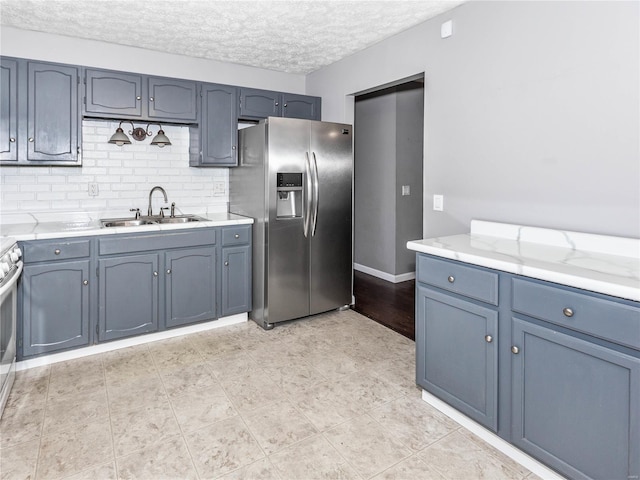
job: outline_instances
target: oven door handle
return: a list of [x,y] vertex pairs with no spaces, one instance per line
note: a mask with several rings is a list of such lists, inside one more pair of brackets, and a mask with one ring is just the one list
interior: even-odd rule
[[7,284],[3,285],[0,289],[0,297],[4,296],[6,292],[10,291],[18,280],[23,270],[23,263],[22,261],[17,264],[18,266],[17,271],[15,271],[10,279]]

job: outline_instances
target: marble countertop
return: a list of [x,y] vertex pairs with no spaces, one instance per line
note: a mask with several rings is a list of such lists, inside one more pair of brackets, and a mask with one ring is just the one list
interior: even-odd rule
[[12,237],[19,241],[101,235],[161,231],[247,224],[255,223],[252,218],[224,212],[208,212],[187,212],[207,219],[206,221],[192,222],[181,224],[157,224],[127,227],[113,227],[105,228],[101,227],[100,219],[115,218],[134,218],[130,213],[119,216],[111,212],[80,212],[49,213],[43,214],[3,214],[0,220],[0,237]]
[[407,242],[407,248],[415,251],[548,281],[640,302],[640,239],[608,236],[482,221],[472,220],[470,233]]

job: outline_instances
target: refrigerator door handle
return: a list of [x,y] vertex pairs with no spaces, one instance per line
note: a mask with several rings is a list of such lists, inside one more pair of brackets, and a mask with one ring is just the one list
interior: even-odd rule
[[310,211],[312,199],[312,191],[311,166],[308,152],[305,152],[306,161],[305,164],[305,172],[306,180],[304,188],[304,192],[303,203],[304,201],[302,216],[303,214],[303,231],[305,238],[309,236],[310,218]]
[[319,197],[319,184],[317,162],[315,152],[312,152],[313,160],[313,210],[311,224],[311,237],[315,236],[315,232],[316,230],[318,213]]

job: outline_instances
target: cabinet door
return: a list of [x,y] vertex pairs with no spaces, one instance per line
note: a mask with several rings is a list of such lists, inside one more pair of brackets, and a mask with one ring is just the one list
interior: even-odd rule
[[281,94],[277,92],[253,89],[240,89],[240,111],[239,116],[242,117],[262,119],[271,116],[282,116],[281,98]]
[[84,110],[86,115],[107,114],[111,117],[124,118],[134,118],[142,116],[142,75],[128,74],[97,70],[87,69],[85,73],[86,93]]
[[251,245],[231,247],[226,247],[222,249],[223,262],[222,273],[222,295],[221,316],[226,316],[244,312],[251,310]]
[[282,95],[282,116],[289,118],[296,118],[314,120],[321,120],[320,109],[321,99],[317,97],[284,93]]
[[517,354],[512,354],[512,384],[513,412],[512,439],[514,444],[571,478],[582,479],[631,479],[640,476],[640,359],[537,325],[513,318],[513,345],[519,349]]
[[497,431],[497,405],[498,315],[497,311],[426,288],[419,285],[416,294],[417,307],[416,332],[417,383],[426,390],[439,397],[470,417],[493,431]]
[[78,152],[79,140],[78,135],[79,125],[78,82],[79,77],[77,68],[33,62],[28,62],[27,116],[27,160],[38,162],[44,161],[56,163],[77,163],[79,158]]
[[142,254],[123,257],[116,257],[99,260],[99,341],[110,340],[158,330],[158,320],[159,278],[158,274],[159,254]]
[[216,290],[215,286],[216,270],[216,247],[205,247],[165,252],[165,291],[166,327],[173,327],[199,321],[212,319],[216,318]]
[[148,116],[152,119],[157,119],[197,121],[196,87],[196,83],[192,81],[184,81],[173,79],[150,77],[148,80]]
[[17,62],[14,60],[1,58],[0,63],[0,161],[13,162],[17,161],[17,73]]
[[202,86],[202,103],[203,101],[201,124],[199,129],[201,141],[201,157],[198,165],[205,166],[237,166],[237,89],[234,87],[206,84]]
[[22,297],[22,353],[23,357],[56,351],[89,344],[89,260],[82,260],[25,266],[21,279]]

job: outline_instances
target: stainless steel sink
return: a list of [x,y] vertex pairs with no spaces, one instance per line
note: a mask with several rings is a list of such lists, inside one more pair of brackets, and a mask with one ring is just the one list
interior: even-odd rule
[[118,227],[139,226],[144,225],[157,224],[156,220],[134,219],[105,219],[101,221],[103,227]]
[[159,217],[155,216],[151,217],[142,217],[138,219],[125,218],[103,219],[101,221],[102,227],[106,228],[113,227],[126,227],[146,225],[169,224],[178,224],[192,222],[205,221],[208,219],[194,215],[178,215],[173,217]]
[[163,217],[158,219],[158,223],[162,224],[181,223],[196,222],[206,220],[204,218],[193,215],[181,215],[173,217]]

